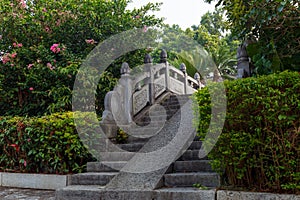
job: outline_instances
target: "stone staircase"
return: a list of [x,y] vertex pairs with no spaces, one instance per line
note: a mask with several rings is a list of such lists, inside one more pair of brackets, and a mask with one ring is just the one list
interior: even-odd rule
[[153,200],[164,199],[168,200],[179,199],[185,200],[192,199],[209,199],[207,194],[212,195],[210,190],[204,191],[194,187],[195,183],[210,189],[218,187],[220,183],[219,175],[212,170],[207,158],[199,159],[198,155],[202,142],[196,137],[189,147],[176,161],[171,164],[162,177],[159,185],[152,191],[146,190],[142,191],[134,191],[135,195],[128,193],[128,190],[115,192],[119,190],[106,190],[106,186],[132,158],[137,151],[138,153],[149,140],[146,136],[161,130],[161,128],[156,128],[164,125],[164,119],[170,120],[173,116],[190,97],[187,95],[166,95],[161,98],[161,103],[153,105],[136,116],[135,123],[142,127],[147,127],[144,129],[138,129],[138,131],[144,130],[140,134],[142,137],[129,136],[127,144],[117,144],[124,152],[109,152],[103,155],[100,162],[91,162],[87,164],[87,172],[70,176],[69,181],[69,186],[56,191],[56,200],[70,200],[76,199],[80,200],[91,199],[99,199],[103,200],[118,199],[146,199]]

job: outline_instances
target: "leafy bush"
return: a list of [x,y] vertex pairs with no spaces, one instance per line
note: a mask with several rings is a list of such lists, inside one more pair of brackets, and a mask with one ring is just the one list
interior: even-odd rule
[[[115,34],[136,28],[142,28],[148,26],[155,26],[161,23],[161,19],[157,19],[154,15],[149,15],[148,12],[158,9],[158,4],[149,3],[139,9],[126,10],[129,0],[112,1],[100,0],[87,0],[79,3],[75,0],[48,1],[48,0],[31,1],[19,0],[2,0],[0,3],[0,19],[1,23],[0,32],[0,89],[0,115],[15,115],[24,116],[28,115],[33,116],[66,111],[70,111],[73,85],[77,71],[88,54],[101,42]],[[104,98],[103,92],[113,89],[113,84],[108,81],[118,76],[113,73],[107,73],[102,76],[99,84],[97,98],[100,98],[98,106],[100,113],[103,106],[102,102]],[[132,61],[136,60],[134,51],[131,55]],[[120,63],[114,64],[120,69]],[[143,60],[139,56],[138,60]]]
[[[246,187],[253,190],[266,191],[299,193],[300,189],[300,153],[299,144],[300,140],[299,136],[300,132],[300,75],[296,72],[281,72],[283,73],[255,78],[250,78],[224,82],[226,90],[227,102],[227,113],[222,133],[219,138],[217,143],[213,149],[209,154],[213,167],[223,175],[224,185],[228,184],[235,187]],[[208,129],[211,117],[211,98],[208,91],[218,86],[219,82],[198,91],[195,95],[195,99],[199,108],[198,133],[203,139]]]
[[58,113],[42,117],[34,117],[30,118],[26,117],[0,117],[0,170],[3,171],[23,172],[34,173],[54,173],[59,174],[83,172],[86,162],[95,160],[82,144],[75,128],[72,112],[67,112],[65,113]]

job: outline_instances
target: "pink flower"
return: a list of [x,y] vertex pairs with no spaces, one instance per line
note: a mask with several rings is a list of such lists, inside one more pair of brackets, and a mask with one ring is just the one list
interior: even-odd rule
[[60,26],[61,22],[61,20],[59,18],[56,22],[56,26]]
[[17,55],[17,53],[12,53],[11,56],[11,58],[15,58]]
[[11,67],[15,66],[13,65],[15,64],[11,64]]
[[2,63],[5,64],[10,61],[10,54],[5,54],[2,58]]
[[50,50],[54,53],[58,53],[62,50],[58,47],[60,45],[58,44],[53,44],[50,48]]
[[43,12],[47,12],[47,9],[45,8],[42,9]]
[[46,32],[50,33],[51,31],[50,27],[48,26],[46,26],[45,29]]
[[26,2],[24,0],[20,0],[20,3],[22,8],[26,8]]
[[53,67],[51,63],[47,63],[47,67],[51,70],[55,69],[55,68],[54,65]]
[[23,46],[22,43],[18,43],[17,45],[17,43],[13,43],[14,48],[15,47],[19,47],[19,48]]
[[147,26],[145,25],[143,28],[143,32],[147,32],[148,30]]
[[27,164],[26,160],[25,159],[24,162],[25,163],[23,163],[26,168]]
[[27,68],[30,69],[32,68],[33,64],[28,64]]
[[137,19],[139,19],[141,17],[138,15],[134,17]]
[[32,87],[30,87],[29,90],[32,91],[35,89]]
[[29,142],[32,140],[30,138],[26,140]]
[[90,44],[94,44],[95,43],[94,39],[86,39],[86,41],[85,39],[86,43]]

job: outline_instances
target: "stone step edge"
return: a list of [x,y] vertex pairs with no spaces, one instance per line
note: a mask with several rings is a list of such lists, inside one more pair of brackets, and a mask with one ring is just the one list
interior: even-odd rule
[[[151,196],[156,195],[162,199],[162,197],[166,197],[162,194],[168,194],[166,195],[174,194],[172,195],[178,194],[178,198],[174,199],[182,199],[182,197],[188,194],[195,193],[203,193],[203,198],[189,199],[192,200],[217,200],[240,199],[256,199],[254,200],[262,199],[266,199],[283,200],[281,199],[290,200],[299,199],[300,195],[292,194],[267,193],[258,192],[240,191],[227,190],[211,188],[206,190],[202,190],[194,187],[179,187],[175,188],[161,188],[154,190],[148,191],[136,190],[128,191],[126,190],[112,191],[119,194],[127,194],[129,192],[133,194],[139,193],[143,193],[147,192]],[[61,192],[67,191],[71,191],[69,192],[82,190],[83,191],[92,191],[101,193],[102,192],[106,192],[103,186],[91,186],[77,185],[75,186],[69,186],[60,190],[56,191],[57,194]],[[145,197],[145,195],[142,196]]]
[[68,186],[69,181],[71,175],[64,175],[48,174],[44,174],[22,173],[18,173],[0,172],[0,186],[4,187],[23,188],[34,189],[51,190],[55,190],[64,187]]

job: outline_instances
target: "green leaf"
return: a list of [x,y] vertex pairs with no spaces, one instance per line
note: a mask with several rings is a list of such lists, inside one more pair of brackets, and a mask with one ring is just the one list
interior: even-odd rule
[[279,115],[278,118],[280,120],[286,119],[288,117],[285,115]]

